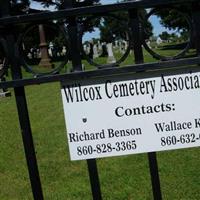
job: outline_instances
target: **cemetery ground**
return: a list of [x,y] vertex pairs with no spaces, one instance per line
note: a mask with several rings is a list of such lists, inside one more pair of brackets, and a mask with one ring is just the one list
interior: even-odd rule
[[[55,200],[87,200],[92,199],[86,161],[70,161],[67,141],[60,87],[60,83],[53,83],[26,87],[27,101],[28,104],[33,135],[37,155],[40,174],[44,195],[44,199]],[[0,191],[0,199],[5,200],[25,200],[32,199],[32,195],[24,153],[13,90],[11,88],[12,96],[7,98],[0,99]],[[97,159],[100,180],[103,199],[108,200],[149,200],[153,199],[148,164],[148,159],[147,154],[139,154],[134,155]],[[200,152],[200,148],[193,148],[189,149],[157,152],[163,200],[200,200],[200,169],[199,171],[200,161],[199,156]],[[155,61],[145,53],[145,62]],[[129,64],[128,60],[125,64]]]

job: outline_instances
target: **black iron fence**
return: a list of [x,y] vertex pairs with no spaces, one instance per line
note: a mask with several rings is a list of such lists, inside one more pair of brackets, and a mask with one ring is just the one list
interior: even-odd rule
[[[34,199],[43,199],[43,195],[31,129],[24,87],[30,85],[54,82],[60,82],[66,80],[76,80],[114,74],[124,74],[130,72],[134,72],[138,73],[142,72],[168,68],[177,68],[185,66],[199,65],[200,61],[199,55],[200,51],[200,4],[198,0],[148,0],[131,1],[109,5],[102,5],[96,4],[92,5],[93,1],[65,1],[61,4],[51,3],[55,6],[53,11],[38,11],[30,8],[28,1],[12,1],[2,0],[0,3],[0,38],[2,54],[1,58],[0,79],[1,77],[0,88],[6,89],[9,88],[14,88],[23,141],[30,179]],[[182,49],[173,55],[162,55],[157,51],[158,47],[152,47],[160,43],[150,39],[152,30],[148,28],[147,24],[151,16],[155,15],[160,16],[168,10],[168,15],[173,15],[173,11],[179,13],[179,18],[183,20],[185,25],[183,29],[186,37],[179,45]],[[162,199],[157,162],[155,152],[148,154],[149,163],[153,193],[154,199]],[[95,159],[87,160],[93,199],[102,199],[97,167]],[[108,33],[104,39],[91,41],[83,36],[88,32],[95,32],[95,28],[103,27]],[[160,61],[152,63],[144,63],[143,48],[153,57]],[[135,63],[122,67],[124,61],[130,56],[130,52],[133,52],[132,56]],[[95,67],[92,71],[84,70],[83,59]],[[33,78],[23,78],[22,67],[26,71],[33,74]],[[108,44],[112,45],[119,49],[120,55],[115,56]],[[12,80],[6,82],[4,78],[9,70],[12,76]],[[114,21],[122,29],[114,30],[116,26],[109,22]],[[194,50],[192,55],[186,55],[190,48]],[[170,20],[172,28],[178,22]],[[39,30],[39,36],[32,34],[35,30]],[[71,68],[65,67],[71,62]],[[181,39],[178,35],[175,40]],[[173,50],[174,45],[170,46]],[[104,58],[103,62],[99,59]],[[42,70],[42,67],[47,67]]]

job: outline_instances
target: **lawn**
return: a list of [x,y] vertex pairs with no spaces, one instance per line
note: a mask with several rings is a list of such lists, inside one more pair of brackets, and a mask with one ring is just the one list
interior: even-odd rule
[[[88,200],[92,199],[86,161],[70,161],[68,149],[62,102],[59,83],[46,84],[26,87],[26,92],[34,141],[36,149],[39,168],[44,195],[44,200]],[[30,185],[19,126],[15,101],[13,91],[11,88],[12,97],[0,99],[0,191],[0,200],[24,200],[33,199]],[[118,157],[97,159],[103,200],[149,200],[153,199],[148,164],[147,154],[140,154]],[[157,153],[158,159],[162,191],[164,200],[200,200],[200,169],[199,171],[200,161],[199,156],[200,148],[192,148],[188,149],[162,152]]]

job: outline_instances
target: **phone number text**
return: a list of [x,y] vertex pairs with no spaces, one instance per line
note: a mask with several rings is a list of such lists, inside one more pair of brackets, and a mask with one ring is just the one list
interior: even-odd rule
[[90,145],[84,146],[78,146],[77,149],[77,154],[78,156],[82,156],[91,155],[95,153],[100,154],[115,152],[131,151],[136,149],[137,148],[136,141],[134,140],[130,141],[124,141],[112,143],[100,144],[98,144],[94,146]]

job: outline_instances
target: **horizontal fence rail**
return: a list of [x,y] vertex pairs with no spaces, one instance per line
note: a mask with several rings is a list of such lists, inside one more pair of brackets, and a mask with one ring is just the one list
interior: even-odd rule
[[[138,1],[133,1],[127,2],[108,5],[100,5],[90,6],[78,8],[67,8],[62,10],[50,12],[45,12],[34,14],[21,15],[4,17],[0,19],[0,23],[1,25],[10,24],[27,23],[38,21],[49,20],[58,19],[62,19],[68,17],[72,17],[84,15],[98,14],[112,12],[123,10],[139,9],[144,8],[150,8],[158,6],[158,7],[162,6],[166,6],[179,5],[179,4],[188,2],[187,0],[157,0],[159,1],[151,0],[136,0]],[[192,3],[199,3],[199,1],[197,0],[190,0],[189,2]]]
[[[0,82],[0,88],[4,88],[5,87],[7,88],[25,86],[34,85],[48,83],[53,82],[57,82],[65,80],[78,80],[86,78],[93,78],[101,76],[118,75],[118,74],[135,73],[148,71],[165,70],[171,68],[178,69],[178,68],[182,69],[182,68],[195,65],[200,64],[200,57],[195,57],[197,58],[182,59],[170,61],[165,61],[154,63],[147,63],[128,66],[126,66],[118,68],[104,68],[96,70],[88,71],[82,71],[74,72],[66,74],[61,74],[45,76],[32,78],[27,78],[14,80],[10,81]],[[196,66],[192,69],[195,71]]]

